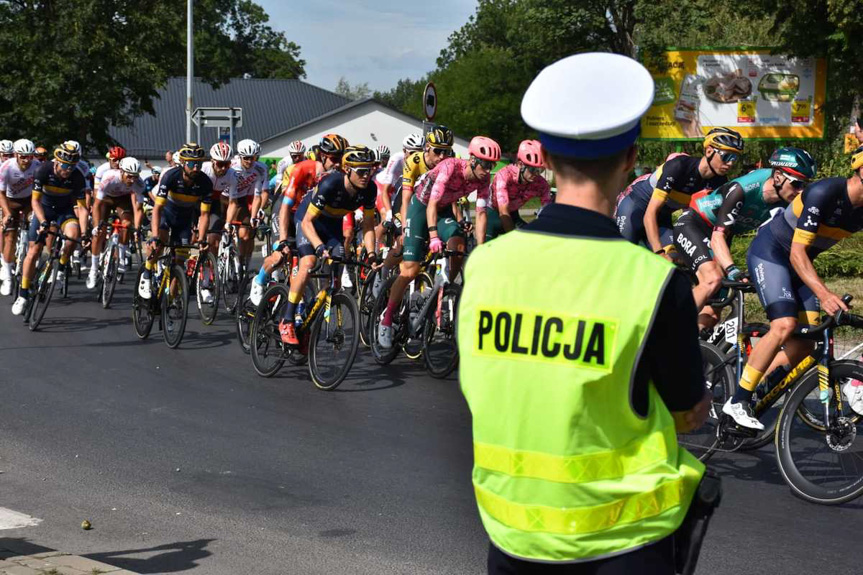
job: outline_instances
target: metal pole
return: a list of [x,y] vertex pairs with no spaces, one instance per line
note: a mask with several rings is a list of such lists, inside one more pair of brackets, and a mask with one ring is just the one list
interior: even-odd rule
[[192,142],[192,125],[193,99],[192,87],[194,71],[194,50],[193,27],[193,0],[187,0],[187,92],[186,113],[187,119],[186,142]]

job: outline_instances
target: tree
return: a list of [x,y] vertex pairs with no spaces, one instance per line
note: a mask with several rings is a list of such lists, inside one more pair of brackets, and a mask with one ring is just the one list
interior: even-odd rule
[[338,82],[334,92],[351,100],[356,100],[368,97],[371,95],[371,90],[368,85],[368,82],[356,85],[352,87],[345,77],[341,77]]
[[[185,11],[177,9],[176,0],[4,0],[0,2],[0,50],[9,56],[0,61],[0,128],[3,138],[26,137],[48,147],[67,139],[77,139],[88,149],[103,149],[111,143],[109,127],[130,125],[137,116],[153,111],[153,100],[169,76],[185,74]],[[265,25],[267,15],[255,4],[247,0],[199,0],[195,3],[197,71],[212,83],[224,82],[245,72],[262,77],[302,77],[304,63],[297,58],[299,48]]]

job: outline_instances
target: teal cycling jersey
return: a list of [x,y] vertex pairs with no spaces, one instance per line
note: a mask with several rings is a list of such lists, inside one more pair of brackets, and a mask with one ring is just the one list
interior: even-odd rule
[[770,218],[771,209],[787,207],[787,202],[767,203],[764,198],[763,188],[765,183],[772,177],[773,169],[758,169],[724,184],[715,190],[704,190],[693,195],[689,206],[695,211],[711,226],[728,230],[732,233],[738,233],[756,229]]

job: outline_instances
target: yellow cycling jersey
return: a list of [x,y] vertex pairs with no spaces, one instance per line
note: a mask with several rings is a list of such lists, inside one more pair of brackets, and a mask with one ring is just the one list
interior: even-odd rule
[[279,187],[281,191],[287,190],[289,186],[290,180],[294,170],[298,164],[294,163],[286,167],[283,173],[283,176]]
[[403,170],[402,185],[403,191],[412,191],[417,180],[424,174],[430,170],[425,161],[423,152],[419,151],[411,154],[405,158]]

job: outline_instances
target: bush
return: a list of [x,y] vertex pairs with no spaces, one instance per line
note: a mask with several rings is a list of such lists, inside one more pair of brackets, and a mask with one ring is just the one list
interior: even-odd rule
[[[815,269],[821,278],[858,277],[863,276],[863,234],[857,234],[844,240],[829,250],[818,256],[814,262]],[[752,232],[735,238],[732,245],[732,255],[736,264],[742,269],[746,269],[746,254],[756,233]]]

